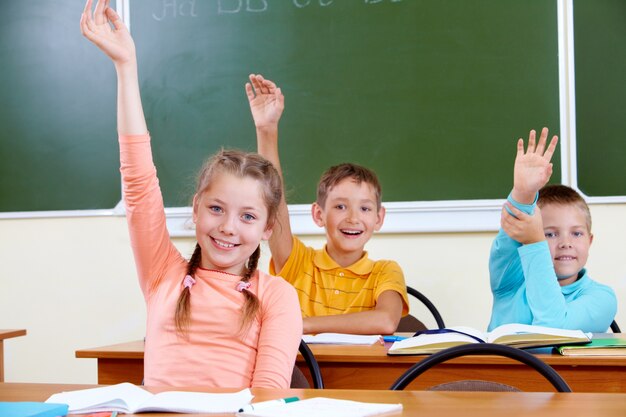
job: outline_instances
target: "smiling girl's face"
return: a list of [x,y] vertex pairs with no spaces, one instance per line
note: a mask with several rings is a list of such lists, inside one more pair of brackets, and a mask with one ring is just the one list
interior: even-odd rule
[[271,234],[271,228],[268,228],[268,211],[263,196],[263,186],[260,181],[249,177],[240,177],[227,173],[219,173],[211,181],[210,185],[201,193],[194,196],[193,209],[193,219],[196,226],[196,237],[202,251],[201,264],[202,268],[222,271],[241,276],[245,264],[262,240],[268,240]]

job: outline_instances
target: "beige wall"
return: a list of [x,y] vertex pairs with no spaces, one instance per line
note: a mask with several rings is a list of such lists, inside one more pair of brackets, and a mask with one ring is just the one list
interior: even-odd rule
[[[91,359],[75,359],[74,350],[143,338],[145,326],[145,307],[137,284],[124,217],[95,217],[86,218],[0,220],[0,328],[26,328],[29,335],[5,341],[5,380],[13,382],[51,382],[96,383],[96,361]],[[374,237],[367,248],[373,258],[395,258],[404,269],[408,284],[424,292],[437,305],[448,325],[468,325],[484,330],[489,320],[491,300],[488,284],[487,259],[493,233],[466,233],[462,234],[381,234]],[[626,204],[592,206],[595,237],[588,266],[592,277],[610,285],[616,290],[620,304],[626,301]],[[184,254],[188,254],[193,243],[190,239],[179,239],[175,241]],[[320,248],[323,236],[307,236],[305,241]],[[626,314],[622,306],[618,312],[617,321],[626,327]],[[267,270],[267,249],[261,266]],[[416,309],[416,315],[421,318],[427,313]]]

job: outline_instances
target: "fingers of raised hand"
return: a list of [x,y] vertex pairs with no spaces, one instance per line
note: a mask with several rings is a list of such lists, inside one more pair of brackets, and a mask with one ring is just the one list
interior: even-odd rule
[[108,0],[98,0],[94,11],[94,19],[96,24],[99,25],[103,24],[106,22],[106,18],[104,12],[106,8],[108,5]]
[[535,130],[531,130],[529,134],[528,144],[527,149],[527,153],[533,153],[535,152],[536,142],[535,140],[536,136],[536,132]]
[[552,157],[555,151],[556,147],[558,143],[558,136],[554,135],[551,140],[544,154],[544,156],[547,160],[551,160]]
[[252,89],[252,91],[255,96],[262,93],[261,89],[263,77],[257,74],[250,74],[249,77],[250,82]]
[[116,12],[116,11],[109,7],[107,7],[105,11],[107,19],[112,23],[116,31],[117,30],[124,30],[126,27],[123,23],[120,17]]
[[250,84],[249,82],[245,84],[245,90],[249,101],[251,101],[255,98],[255,94],[251,82]]
[[545,150],[546,142],[548,134],[548,128],[544,127],[541,132],[539,141],[536,148],[535,152],[539,154],[539,155],[543,155]]

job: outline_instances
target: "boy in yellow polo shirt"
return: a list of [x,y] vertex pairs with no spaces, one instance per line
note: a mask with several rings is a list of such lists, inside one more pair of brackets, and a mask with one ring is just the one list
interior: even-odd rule
[[[312,206],[313,220],[317,225],[326,229],[327,244],[323,250],[316,250],[306,246],[291,233],[288,210],[284,195],[278,214],[278,222],[269,241],[272,257],[270,273],[281,276],[293,285],[298,293],[303,319],[303,333],[332,332],[362,334],[389,334],[395,331],[402,316],[408,314],[408,302],[403,272],[395,261],[371,261],[363,248],[374,232],[379,230],[383,223],[385,211],[381,204],[381,187],[375,174],[369,169],[353,164],[342,164],[330,168],[322,177],[318,186],[317,199]],[[258,152],[273,163],[281,173],[278,152],[278,123],[284,108],[284,97],[275,84],[259,75],[251,75],[246,90],[257,132]]]

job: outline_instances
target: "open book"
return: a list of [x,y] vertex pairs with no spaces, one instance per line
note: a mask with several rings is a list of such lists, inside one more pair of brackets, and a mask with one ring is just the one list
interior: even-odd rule
[[388,355],[431,354],[458,345],[473,343],[492,343],[506,345],[519,348],[523,348],[547,346],[554,346],[568,344],[582,344],[591,342],[591,334],[587,334],[579,330],[568,330],[521,324],[507,324],[498,327],[490,332],[485,333],[469,327],[459,326],[436,330],[430,330],[425,333],[403,340],[394,342],[388,351]]
[[108,411],[115,411],[123,413],[156,412],[199,413],[232,413],[236,412],[245,405],[249,404],[253,397],[249,389],[234,393],[215,393],[183,392],[172,391],[153,394],[130,383],[122,383],[117,385],[81,390],[64,392],[52,395],[45,403],[60,403],[69,405],[69,413],[81,414]]
[[294,416],[305,417],[333,416],[352,417],[365,417],[394,412],[402,411],[402,404],[370,403],[352,401],[327,398],[323,397],[312,398],[288,403],[258,410],[238,413],[237,416],[246,417],[290,417]]
[[557,350],[561,355],[570,356],[626,356],[626,339],[616,338],[598,338],[592,340],[591,343],[584,345],[567,345],[558,347]]

